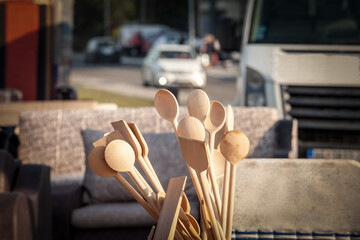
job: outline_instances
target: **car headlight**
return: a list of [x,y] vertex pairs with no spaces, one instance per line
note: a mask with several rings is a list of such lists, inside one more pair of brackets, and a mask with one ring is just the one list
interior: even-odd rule
[[195,81],[195,84],[198,86],[202,86],[204,83],[204,79],[202,75],[203,74],[201,74],[198,72],[197,72],[193,74],[193,77]]
[[163,77],[160,77],[158,81],[160,83],[158,84],[162,86],[166,85],[167,81],[167,79],[166,78],[162,76]]
[[246,70],[246,90],[245,94],[246,98],[245,102],[246,106],[265,106],[266,104],[265,89],[265,83],[264,79],[261,75],[261,74],[254,70],[248,67]]

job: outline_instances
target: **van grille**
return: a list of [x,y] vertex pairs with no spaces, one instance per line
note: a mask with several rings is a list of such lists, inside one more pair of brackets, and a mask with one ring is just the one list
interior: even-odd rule
[[299,151],[301,151],[301,147],[306,148],[322,147],[331,148],[359,148],[360,138],[360,88],[344,87],[318,87],[296,86],[282,86],[284,114],[286,118],[294,118],[298,119],[299,129]]

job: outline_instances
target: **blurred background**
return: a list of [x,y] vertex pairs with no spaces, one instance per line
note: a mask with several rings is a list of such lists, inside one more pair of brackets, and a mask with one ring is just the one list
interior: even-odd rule
[[360,159],[360,59],[360,0],[316,0],[312,1],[258,0],[193,0],[172,2],[164,0],[23,0],[12,1],[0,0],[0,96],[2,102],[18,101],[86,99],[132,107],[153,106],[153,98],[158,88],[166,88],[173,92],[181,105],[185,104],[189,92],[195,88],[202,88],[212,100],[217,100],[226,105],[256,107],[273,107],[278,110],[280,118],[298,118],[299,130],[299,153],[301,157],[335,157]]

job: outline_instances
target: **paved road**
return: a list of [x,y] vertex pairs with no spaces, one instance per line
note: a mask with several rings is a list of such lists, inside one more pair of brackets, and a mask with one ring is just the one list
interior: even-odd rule
[[[71,83],[121,94],[132,96],[136,96],[149,99],[153,99],[155,94],[158,89],[150,87],[146,87],[142,86],[141,71],[141,59],[137,59],[127,58],[123,59],[123,64],[87,64],[83,63],[81,55],[77,55],[74,59],[74,66],[70,78]],[[232,104],[235,96],[236,90],[237,66],[227,68],[217,67],[207,70],[208,83],[204,90],[209,96],[210,100],[217,100],[225,104]],[[187,97],[191,90],[189,89],[182,89],[179,93],[179,103],[185,106]]]

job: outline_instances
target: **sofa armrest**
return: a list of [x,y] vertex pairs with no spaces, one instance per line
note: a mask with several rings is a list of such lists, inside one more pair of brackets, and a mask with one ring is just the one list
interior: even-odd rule
[[12,192],[17,192],[25,194],[27,197],[29,202],[30,212],[33,216],[32,217],[33,221],[34,235],[36,239],[51,239],[51,199],[50,176],[50,169],[48,166],[36,164],[24,164],[20,166],[16,178],[15,184]]
[[279,120],[276,125],[275,127],[276,137],[276,147],[274,155],[275,158],[297,158],[298,156],[298,126],[296,118],[291,120]]
[[22,193],[0,193],[0,233],[1,239],[6,240],[20,240],[33,239],[32,224],[30,218],[30,214],[28,202],[26,195]]
[[52,239],[55,240],[63,240],[72,239],[71,215],[74,209],[78,208],[82,206],[82,200],[83,186],[79,184],[75,184],[71,185],[57,185],[52,187],[52,198],[53,202],[52,207],[53,234]]

